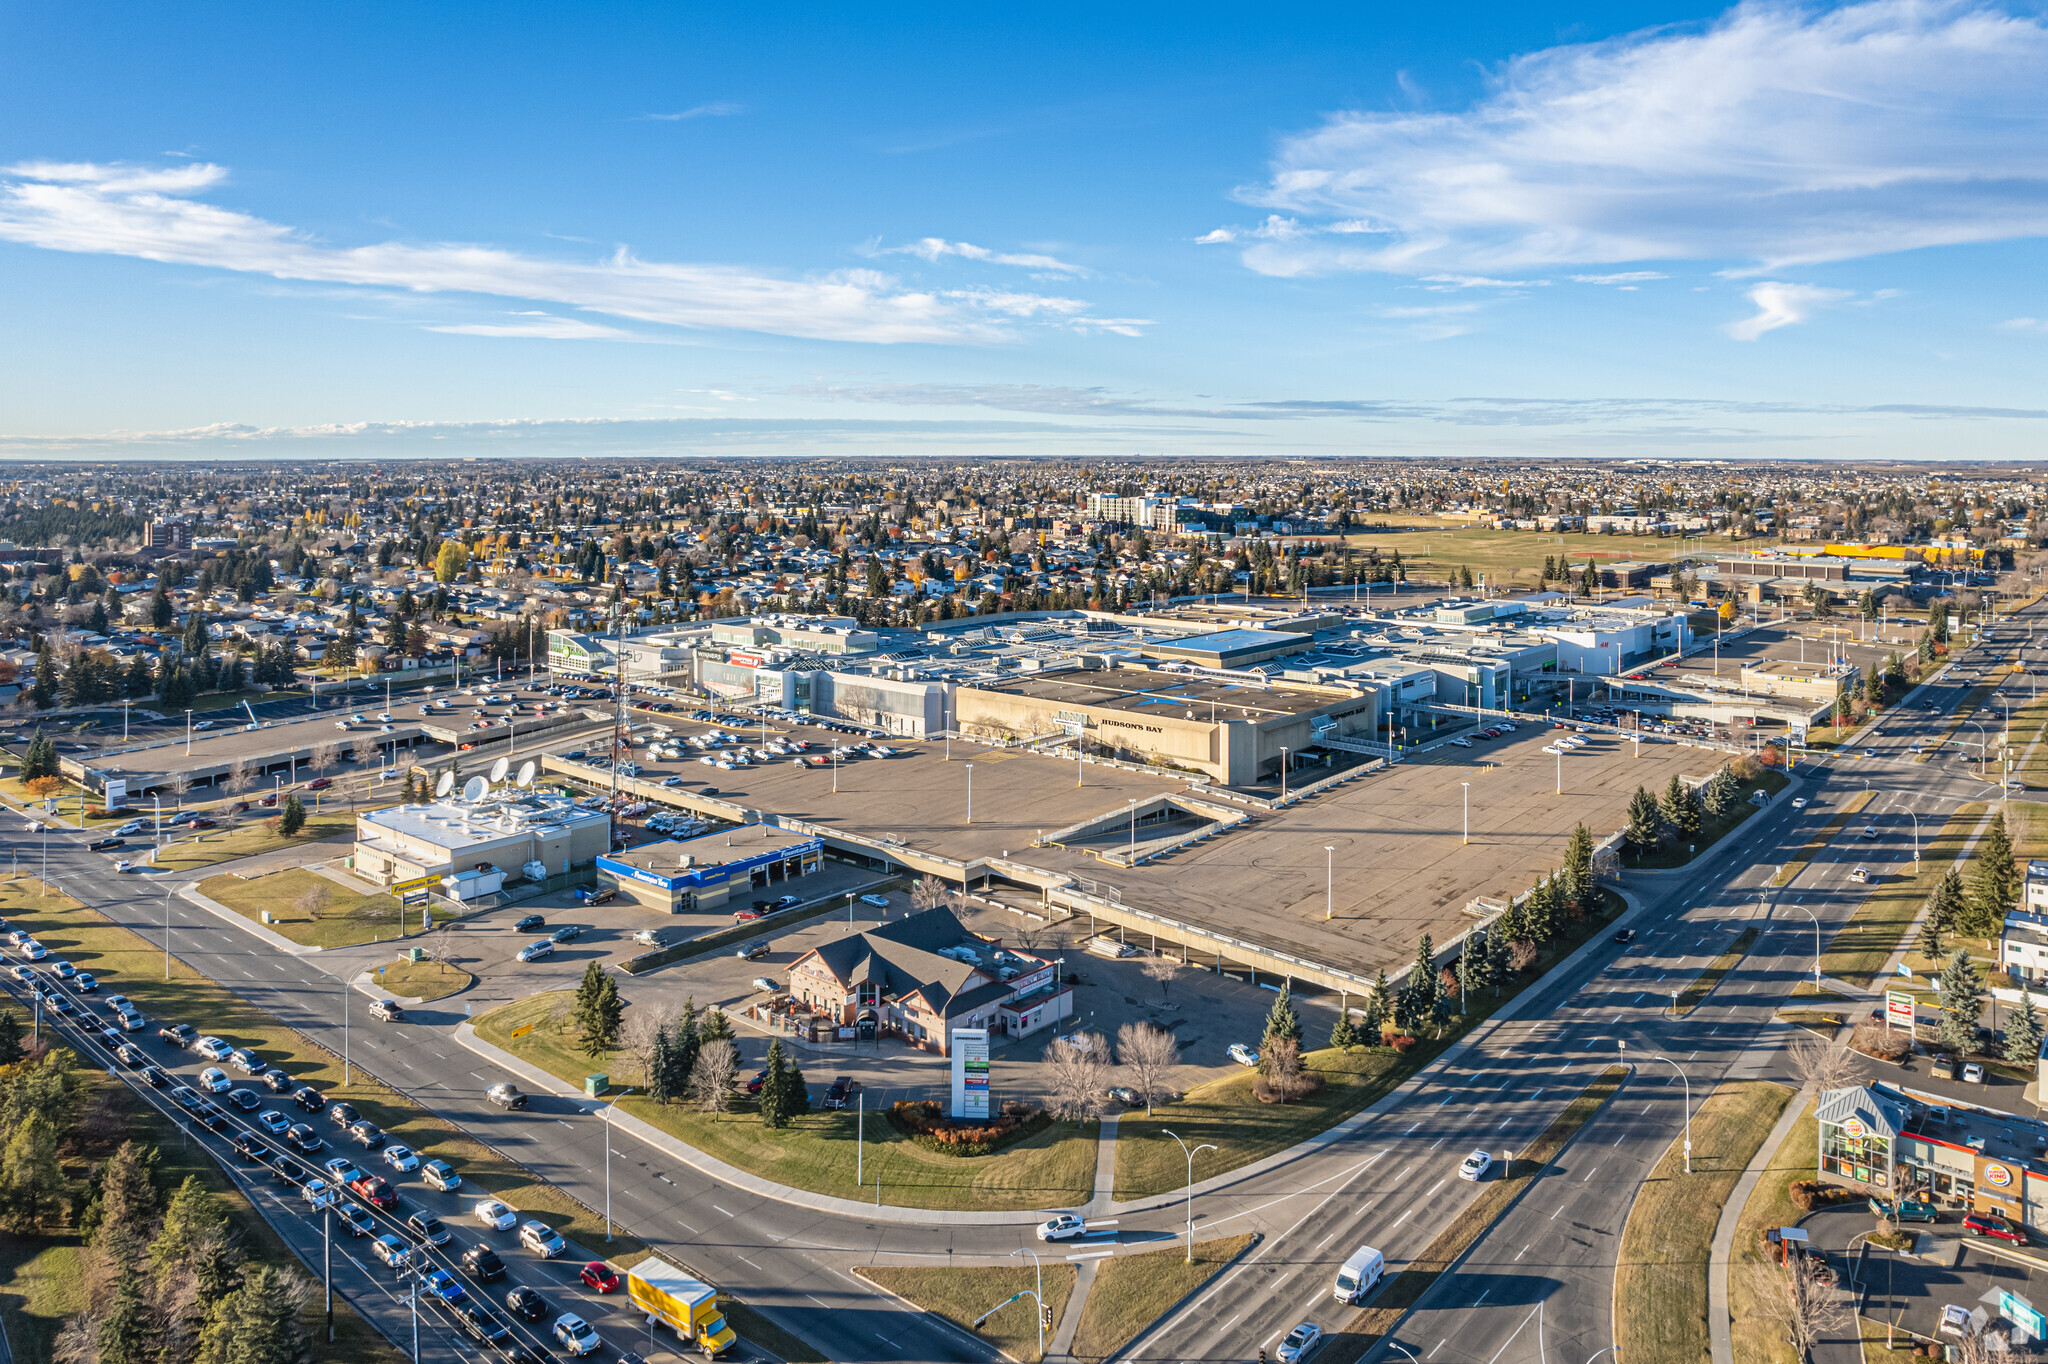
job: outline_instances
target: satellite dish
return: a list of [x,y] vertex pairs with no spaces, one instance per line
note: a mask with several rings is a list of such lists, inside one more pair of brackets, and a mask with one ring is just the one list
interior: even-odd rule
[[471,777],[464,785],[461,797],[464,802],[473,804],[479,800],[487,793],[488,785],[483,777]]
[[509,769],[509,758],[500,756],[494,763],[489,773],[489,781],[493,784],[502,783]]
[[537,772],[536,764],[530,760],[523,763],[517,775],[516,784],[520,789],[529,788]]
[[444,771],[440,775],[435,787],[435,794],[437,798],[445,798],[453,787],[454,775],[452,771]]

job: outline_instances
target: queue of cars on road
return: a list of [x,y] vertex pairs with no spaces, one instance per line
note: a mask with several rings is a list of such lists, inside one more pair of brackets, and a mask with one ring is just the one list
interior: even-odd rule
[[[481,1295],[473,1296],[446,1267],[426,1267],[432,1252],[453,1246],[454,1235],[430,1209],[404,1206],[396,1179],[417,1173],[426,1188],[452,1194],[463,1187],[462,1175],[445,1159],[424,1160],[408,1146],[394,1141],[347,1102],[328,1102],[314,1085],[298,1082],[250,1048],[241,1048],[182,1023],[164,1022],[155,1031],[157,1043],[176,1058],[209,1061],[192,1083],[184,1083],[113,1028],[84,1017],[85,1048],[100,1047],[152,1090],[165,1090],[172,1103],[227,1140],[231,1159],[297,1191],[305,1213],[332,1213],[338,1232],[366,1242],[372,1259],[399,1274],[421,1273],[425,1300],[437,1305],[458,1332],[503,1360],[532,1364],[554,1358],[548,1348],[521,1341]],[[573,1357],[604,1349],[600,1333],[583,1317],[556,1308],[540,1290],[522,1284],[503,1295],[506,1309],[521,1325],[537,1329],[551,1317],[544,1339]],[[501,1200],[485,1197],[471,1205],[474,1221],[494,1234],[515,1231],[518,1244],[543,1262],[565,1256],[569,1243],[544,1223],[521,1215]],[[323,1116],[332,1129],[385,1169],[364,1169],[351,1156],[335,1154],[314,1162],[329,1146],[320,1131],[274,1107],[241,1119],[207,1097],[218,1094],[243,1112],[263,1107],[255,1088],[237,1087],[224,1067],[231,1067],[308,1116]],[[76,990],[81,972],[16,967],[17,978],[50,1008],[71,1017],[82,1011],[55,988],[59,982]],[[508,1266],[491,1242],[478,1239],[460,1250],[456,1263],[479,1286],[505,1279]],[[596,1293],[614,1292],[622,1281],[609,1266],[595,1260],[582,1268],[577,1280]],[[118,1018],[135,1018],[129,1032],[147,1025],[131,1001],[113,994],[98,1006]],[[491,1100],[507,1108],[523,1108],[527,1098],[513,1085],[492,1087]],[[0,924],[0,940],[25,957],[30,937]]]

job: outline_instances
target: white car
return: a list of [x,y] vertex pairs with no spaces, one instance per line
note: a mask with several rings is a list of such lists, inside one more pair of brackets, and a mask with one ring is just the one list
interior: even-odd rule
[[1983,1082],[1983,1067],[1977,1063],[1966,1063],[1962,1070],[1962,1078],[1964,1082],[1980,1084]]
[[1482,1180],[1490,1170],[1494,1162],[1490,1154],[1484,1150],[1475,1150],[1464,1159],[1459,1168],[1459,1178],[1463,1180],[1476,1181]]
[[519,1240],[522,1245],[544,1259],[551,1259],[564,1254],[567,1248],[566,1241],[553,1229],[538,1221],[527,1221],[519,1227]]
[[387,1233],[376,1238],[371,1244],[372,1253],[386,1265],[395,1269],[405,1267],[410,1259],[410,1249],[397,1235]]
[[34,939],[31,938],[19,948],[25,957],[32,961],[40,961],[46,958],[49,954],[46,948]]
[[477,1201],[473,1208],[473,1215],[478,1223],[494,1231],[512,1230],[519,1223],[516,1212],[500,1201],[492,1198],[488,1198]]
[[1547,745],[1542,748],[1542,752],[1548,755],[1557,756],[1561,756],[1565,751],[1562,747],[1551,745]]
[[781,982],[765,976],[758,976],[752,979],[752,984],[755,989],[763,992],[772,993],[780,992],[783,987]]
[[1473,745],[1470,740],[1460,737],[1455,737],[1448,740],[1449,745],[1465,748],[1469,748]]
[[209,1093],[222,1093],[231,1088],[233,1083],[226,1073],[217,1067],[208,1067],[202,1071],[198,1079],[199,1086]]
[[515,953],[517,960],[523,963],[530,963],[554,954],[557,945],[550,939],[543,939],[532,943]]
[[332,1204],[335,1200],[334,1189],[323,1179],[316,1177],[307,1180],[302,1187],[301,1196],[304,1202],[313,1210],[319,1210]]
[[1795,797],[1791,803],[1792,807],[1796,810],[1806,808],[1808,803],[1807,798],[1803,797]]
[[571,1356],[581,1356],[601,1350],[603,1343],[597,1331],[580,1317],[565,1313],[556,1320],[553,1329],[553,1336]]
[[233,1050],[232,1046],[219,1038],[208,1036],[202,1036],[189,1048],[195,1053],[210,1060],[224,1060]]
[[1229,1057],[1241,1065],[1250,1068],[1255,1068],[1259,1063],[1260,1057],[1257,1051],[1240,1043],[1232,1043],[1228,1049]]
[[1878,828],[1874,824],[1865,826],[1860,835],[1861,838],[1871,840],[1877,839],[1879,836]]
[[451,1192],[460,1187],[462,1182],[460,1174],[447,1162],[438,1158],[426,1161],[421,1170],[423,1180],[428,1186],[443,1192]]
[[420,1158],[410,1147],[399,1143],[390,1143],[381,1151],[381,1159],[396,1173],[408,1173],[418,1169],[420,1165]]
[[1297,1364],[1308,1359],[1323,1341],[1323,1331],[1313,1323],[1302,1323],[1292,1330],[1277,1348],[1276,1355],[1279,1364]]
[[1041,1224],[1036,1229],[1037,1238],[1043,1242],[1052,1242],[1072,1239],[1085,1234],[1086,1226],[1084,1219],[1077,1214],[1063,1213]]

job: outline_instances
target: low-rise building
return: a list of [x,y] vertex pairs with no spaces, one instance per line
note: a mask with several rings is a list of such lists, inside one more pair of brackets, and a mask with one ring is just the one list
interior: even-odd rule
[[597,883],[647,907],[669,913],[695,913],[749,905],[755,891],[792,893],[797,882],[818,872],[823,866],[823,839],[761,823],[684,840],[665,840],[599,856],[596,861]]
[[2048,1228],[2048,1127],[2035,1119],[1879,1083],[1822,1092],[1817,1109],[1819,1174],[1824,1181],[1847,1184],[1887,1200],[1909,1193],[1945,1209],[1994,1213],[2034,1229]]
[[401,805],[359,813],[352,866],[359,877],[384,885],[430,877],[454,877],[480,869],[517,877],[531,864],[540,864],[544,875],[558,875],[590,864],[609,846],[611,818],[607,812],[579,807],[563,797],[525,791],[475,802],[439,801],[423,805]]
[[967,930],[949,909],[936,908],[825,944],[807,953],[788,969],[791,999],[864,1036],[899,1035],[911,1045],[949,1055],[955,1030],[986,1028],[992,1036],[1020,1037],[1055,1024],[1072,1014],[1072,996],[1054,961],[981,938]]

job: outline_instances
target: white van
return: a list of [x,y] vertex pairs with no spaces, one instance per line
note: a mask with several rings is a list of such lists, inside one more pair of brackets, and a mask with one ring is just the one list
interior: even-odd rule
[[1378,1285],[1384,1273],[1384,1258],[1380,1251],[1369,1246],[1361,1246],[1341,1267],[1334,1280],[1333,1295],[1337,1300],[1349,1304],[1357,1304]]
[[1134,955],[1138,949],[1128,944],[1103,935],[1089,939],[1085,949],[1091,954],[1114,959]]

